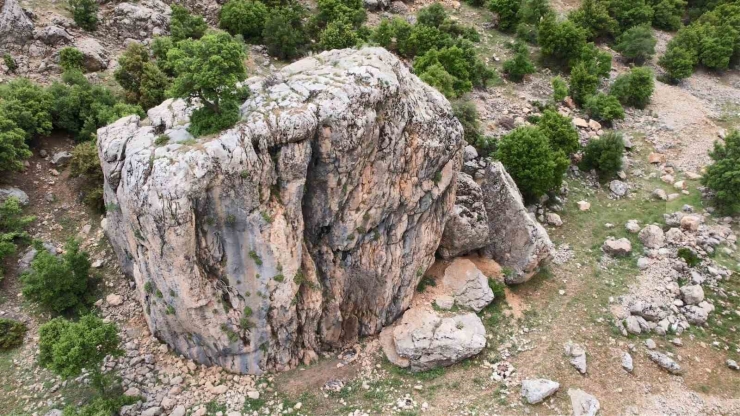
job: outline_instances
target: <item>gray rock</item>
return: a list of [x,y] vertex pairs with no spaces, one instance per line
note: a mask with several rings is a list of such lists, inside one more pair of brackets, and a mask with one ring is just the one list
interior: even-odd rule
[[640,270],[644,270],[648,268],[650,265],[650,259],[645,257],[640,257],[637,262],[637,265]]
[[637,233],[640,231],[640,227],[638,221],[633,219],[630,219],[625,225],[625,229],[629,232],[633,234]]
[[658,200],[667,201],[668,197],[666,192],[662,189],[658,188],[653,191],[651,195],[656,199]]
[[17,0],[4,0],[0,13],[0,46],[4,46],[12,44],[19,45],[24,45],[33,35],[34,26],[32,21],[22,8],[20,4]]
[[96,40],[92,38],[83,38],[75,41],[75,46],[83,55],[83,65],[87,72],[95,72],[103,70],[107,68],[109,59],[107,50]]
[[110,18],[107,23],[117,35],[121,39],[129,39],[144,40],[159,35],[165,34],[168,30],[171,13],[171,8],[165,3],[159,0],[145,0],[134,3],[124,2],[116,5]]
[[172,411],[170,414],[170,416],[185,416],[186,414],[186,408],[182,405],[177,405]]
[[731,369],[736,371],[740,371],[740,366],[736,361],[729,359],[727,360],[726,361],[726,366]]
[[445,287],[450,289],[457,305],[479,312],[494,300],[494,295],[488,283],[488,278],[477,268],[473,262],[467,259],[457,258],[446,268],[443,279],[443,283]]
[[622,356],[622,360],[621,364],[623,368],[627,371],[631,373],[633,370],[633,360],[631,356],[628,352],[625,352]]
[[390,5],[390,0],[363,0],[365,8],[372,11],[375,11],[387,9]]
[[51,46],[55,46],[59,45],[68,44],[74,40],[67,30],[62,27],[54,25],[50,25],[36,31],[34,36],[45,44]]
[[568,395],[570,396],[572,408],[573,416],[595,416],[598,412],[600,408],[600,403],[596,397],[585,392],[585,391],[578,389],[568,389]]
[[558,382],[546,379],[528,379],[522,381],[521,390],[521,395],[526,399],[529,404],[535,404],[543,401],[550,396],[557,392],[560,386]]
[[680,374],[682,371],[681,367],[672,359],[666,355],[662,353],[655,351],[648,351],[648,357],[659,366],[665,370],[672,374]]
[[703,301],[705,296],[702,286],[698,285],[688,285],[680,288],[681,296],[685,304],[690,305],[694,305],[698,304]]
[[518,284],[529,280],[537,271],[541,265],[546,263],[553,257],[554,247],[546,231],[536,220],[532,218],[524,205],[521,194],[510,176],[500,162],[491,162],[483,172],[481,183],[490,231],[489,244],[481,250],[482,254],[495,260],[503,267],[510,269],[512,273],[505,278],[507,284]]
[[587,361],[586,352],[584,348],[577,344],[574,344],[570,341],[564,345],[565,350],[565,354],[570,358],[570,363],[582,374],[586,374],[587,370]]
[[681,313],[685,316],[687,321],[691,324],[698,325],[702,325],[707,322],[709,313],[709,311],[705,309],[695,305],[689,305],[681,308]]
[[390,7],[390,12],[396,14],[404,14],[408,13],[408,7],[404,2],[400,1],[392,1]]
[[162,408],[157,406],[158,407],[152,407],[145,410],[141,413],[141,416],[158,416],[162,414]]
[[546,214],[546,220],[547,224],[552,226],[559,227],[563,225],[563,222],[559,215],[555,213],[550,212]]
[[643,331],[639,322],[638,317],[631,315],[624,320],[624,326],[627,331],[631,334],[639,334]]
[[23,191],[17,188],[11,187],[9,188],[0,188],[0,203],[4,203],[8,198],[16,198],[20,204],[25,206],[29,204],[30,200],[27,194]]
[[632,250],[631,243],[628,239],[624,238],[618,239],[612,239],[606,240],[602,246],[602,250],[608,255],[617,257],[620,256],[626,256],[630,254]]
[[442,366],[448,366],[478,354],[486,346],[485,329],[479,317],[473,313],[468,313],[447,317],[442,317],[432,310],[424,308],[412,308],[405,312],[402,319],[393,330],[393,338],[396,354],[408,360],[411,371],[423,371]]
[[457,177],[457,193],[453,210],[445,226],[438,252],[442,258],[449,259],[478,249],[486,245],[489,239],[489,224],[487,212],[483,202],[484,197],[480,187],[469,174],[458,172]]
[[51,163],[56,166],[63,166],[67,164],[72,158],[72,154],[70,152],[66,151],[63,151],[59,152],[55,152],[51,158]]
[[[191,110],[183,100],[170,100],[150,110],[148,122],[131,115],[98,130],[98,149],[105,180],[105,202],[120,207],[107,214],[106,232],[125,273],[135,278],[140,300],[147,307],[150,330],[179,353],[198,362],[241,373],[288,370],[320,350],[354,344],[359,336],[377,333],[407,310],[423,272],[432,264],[446,222],[455,204],[455,177],[462,164],[463,130],[444,96],[412,75],[397,57],[380,47],[329,51],[289,64],[268,81],[257,76],[244,82],[253,92],[241,108],[242,120],[232,128],[192,144],[153,145],[158,133],[188,123]],[[165,295],[165,302],[153,302],[143,288],[148,281]],[[239,327],[246,306],[253,311],[250,330]],[[232,311],[225,315],[219,305],[227,298]],[[461,353],[476,350],[470,342]]]
[[645,227],[639,232],[638,237],[645,247],[655,249],[662,247],[665,243],[665,236],[663,230],[659,226],[651,224]]
[[652,339],[646,339],[644,343],[647,349],[648,348],[649,350],[653,350],[657,348],[657,346],[654,340]]
[[46,412],[44,416],[61,416],[63,415],[63,411],[58,409],[51,409],[47,413]]
[[[18,261],[18,267],[17,272],[19,275],[28,270],[31,264],[39,252],[32,246],[27,248],[27,249]],[[48,242],[44,242],[43,246],[46,250],[48,252],[53,255],[57,255],[58,251],[53,244]]]
[[474,146],[468,145],[464,147],[463,154],[463,160],[466,162],[477,159],[478,157],[478,153]]
[[614,180],[609,183],[609,188],[615,196],[620,198],[626,196],[629,190],[629,188],[626,183],[619,180]]

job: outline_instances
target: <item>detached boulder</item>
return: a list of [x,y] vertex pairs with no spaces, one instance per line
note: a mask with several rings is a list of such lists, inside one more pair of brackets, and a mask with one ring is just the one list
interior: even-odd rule
[[613,239],[613,238],[605,241],[602,246],[602,250],[607,254],[615,257],[626,256],[630,254],[632,250],[631,242],[627,238]]
[[522,381],[521,390],[521,394],[529,404],[536,404],[541,402],[552,395],[559,390],[560,384],[554,381],[546,379],[529,379]]
[[475,265],[472,261],[465,259],[457,258],[446,268],[443,281],[445,287],[450,289],[457,305],[479,312],[494,300],[494,295],[488,283],[488,279]]
[[73,40],[72,36],[62,27],[54,25],[50,25],[36,31],[35,37],[40,40],[45,44],[50,46],[54,46],[66,44],[71,43]]
[[11,187],[9,188],[0,188],[0,204],[4,203],[7,199],[13,197],[17,199],[21,205],[28,205],[30,200],[28,196],[25,192],[17,188]]
[[25,44],[33,35],[34,25],[30,18],[26,14],[17,0],[0,0],[0,46],[4,46],[12,44],[19,45]]
[[463,172],[457,172],[457,192],[453,211],[445,226],[438,252],[442,258],[449,259],[478,249],[486,245],[489,238],[489,223],[481,187],[475,182],[471,176]]
[[83,54],[83,65],[87,72],[95,72],[103,70],[107,68],[109,59],[107,50],[96,40],[92,38],[84,38],[77,41],[74,46]]
[[407,311],[393,330],[393,344],[397,355],[408,361],[409,368],[413,371],[423,371],[442,366],[448,366],[478,354],[486,345],[485,329],[479,317],[473,313],[468,313],[446,317],[442,317],[434,311],[426,308],[412,308]]
[[645,247],[653,249],[662,248],[665,244],[665,236],[663,230],[659,226],[651,224],[645,227],[639,232],[638,237]]

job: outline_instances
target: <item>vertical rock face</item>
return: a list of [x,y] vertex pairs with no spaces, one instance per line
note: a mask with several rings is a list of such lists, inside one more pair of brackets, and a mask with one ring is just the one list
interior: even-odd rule
[[0,0],[0,46],[4,46],[10,44],[23,44],[32,37],[34,28],[33,22],[25,13],[17,0]]
[[[220,365],[232,371],[253,373],[290,368],[316,357],[316,351],[353,342],[358,336],[376,333],[406,310],[423,271],[431,264],[455,198],[455,176],[461,165],[462,129],[443,96],[414,77],[398,59],[381,48],[326,52],[290,65],[270,79],[253,78],[247,81],[254,94],[242,107],[242,122],[216,136],[191,139],[186,131],[190,109],[181,101],[168,101],[150,111],[146,121],[132,115],[98,131],[98,146],[105,176],[105,199],[109,208],[107,232],[123,266],[136,281],[152,332],[184,355],[203,363]],[[162,133],[169,137],[167,144],[153,144]]]

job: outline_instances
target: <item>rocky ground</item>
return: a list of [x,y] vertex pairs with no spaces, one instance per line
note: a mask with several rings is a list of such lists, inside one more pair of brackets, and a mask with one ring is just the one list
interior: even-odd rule
[[[50,137],[39,142],[25,172],[0,179],[0,185],[21,188],[29,197],[28,213],[38,216],[30,233],[60,249],[67,237],[81,238],[102,280],[96,307],[103,317],[119,324],[125,356],[107,361],[105,367],[119,371],[125,393],[146,399],[124,410],[124,414],[167,415],[238,415],[259,414],[336,415],[393,414],[404,415],[593,414],[597,408],[603,414],[740,414],[740,381],[736,361],[740,361],[739,259],[736,242],[740,219],[715,216],[705,200],[697,178],[708,161],[706,150],[731,127],[740,127],[740,74],[732,71],[722,75],[698,72],[678,87],[657,83],[651,106],[644,110],[628,110],[626,119],[613,127],[630,139],[629,164],[617,182],[599,184],[592,176],[572,170],[567,180],[567,192],[560,201],[551,201],[530,209],[546,227],[557,249],[552,265],[524,284],[509,287],[474,318],[475,324],[450,327],[452,334],[470,327],[486,341],[466,343],[463,353],[473,357],[453,366],[415,373],[393,365],[384,354],[384,336],[363,338],[353,348],[326,354],[316,363],[283,373],[254,376],[230,374],[215,367],[208,368],[176,355],[149,333],[132,281],[123,276],[100,225],[102,218],[88,210],[80,200],[76,182],[55,155],[72,149],[74,143],[63,137]],[[0,415],[40,414],[82,401],[89,392],[73,381],[63,382],[36,365],[37,326],[49,318],[21,298],[15,260],[6,279],[0,283],[0,315],[23,320],[30,326],[23,348],[0,354]],[[537,111],[530,101],[546,99],[550,95],[549,74],[543,70],[522,84],[505,83],[472,93],[488,133],[501,134]],[[429,285],[415,296],[413,307],[423,308],[421,320],[445,319],[445,270],[471,267],[440,259],[427,273]],[[481,48],[491,53],[490,63],[497,67],[509,51],[503,45],[507,38],[483,26],[489,17],[464,5],[450,4],[458,18],[476,24],[485,35]],[[472,274],[471,282],[506,278],[497,264],[473,257],[467,259],[481,275]],[[564,107],[574,117],[584,142],[605,128]],[[679,248],[692,249],[703,262],[693,268],[677,257]],[[269,72],[274,64],[255,49],[252,54],[255,71]],[[42,20],[51,22],[65,11],[35,7]],[[473,308],[490,294],[484,288],[469,297]],[[45,58],[30,56],[26,68],[42,65]],[[612,78],[626,69],[616,58]],[[29,71],[35,78],[46,78],[46,72]],[[404,333],[394,331],[397,347]],[[114,46],[114,36],[99,43]],[[75,39],[84,35],[65,29]],[[118,50],[110,47],[107,62]]]

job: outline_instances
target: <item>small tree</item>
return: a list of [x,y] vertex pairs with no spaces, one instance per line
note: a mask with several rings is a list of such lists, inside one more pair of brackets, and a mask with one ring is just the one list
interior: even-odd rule
[[615,50],[621,53],[627,60],[640,63],[650,59],[654,55],[655,51],[656,40],[653,35],[650,27],[642,25],[630,28],[623,33],[618,39]]
[[177,76],[174,80],[170,92],[171,96],[183,98],[189,100],[198,99],[202,107],[193,112],[190,131],[195,135],[210,134],[233,125],[239,118],[238,102],[246,97],[246,91],[236,85],[247,77],[244,65],[245,54],[241,44],[233,40],[231,36],[225,33],[209,33],[199,40],[187,39],[182,41],[168,52],[167,59],[172,65]]
[[86,297],[90,287],[90,277],[89,273],[90,265],[88,254],[80,250],[78,241],[70,240],[65,247],[65,252],[60,258],[51,254],[41,246],[37,246],[38,253],[31,264],[31,269],[20,277],[23,284],[22,292],[25,297],[38,302],[42,305],[58,313],[83,306],[87,303]]
[[270,55],[283,59],[292,59],[301,56],[308,42],[308,38],[303,23],[306,13],[304,8],[298,4],[288,7],[280,8],[271,10],[267,18],[262,36],[266,46]]
[[87,31],[93,31],[96,29],[98,21],[97,15],[99,8],[97,2],[94,0],[69,0],[69,6],[73,16],[74,21],[78,26]]
[[321,32],[319,40],[319,48],[323,50],[341,49],[355,46],[359,40],[355,28],[349,23],[345,21],[333,21],[328,24],[325,29]]
[[431,86],[437,89],[449,99],[456,98],[458,94],[455,87],[456,78],[447,72],[441,64],[437,63],[425,68],[419,76],[420,79]]
[[81,51],[74,47],[66,47],[61,49],[59,57],[60,59],[60,67],[65,71],[75,70],[82,71],[84,70],[84,56]]
[[233,35],[241,34],[245,40],[253,42],[260,42],[267,18],[270,13],[267,8],[261,1],[253,0],[230,0],[221,8],[220,15],[219,26]]
[[569,93],[570,97],[579,105],[583,105],[587,98],[595,94],[599,84],[599,78],[593,69],[593,66],[580,61],[572,70],[570,82]]
[[490,0],[488,4],[489,9],[498,15],[498,28],[502,31],[509,32],[514,30],[519,22],[518,14],[521,4],[521,0]]
[[653,73],[651,69],[646,67],[637,67],[632,69],[629,73],[621,75],[616,79],[611,87],[610,94],[615,96],[624,105],[639,108],[645,108],[649,102],[654,89],[654,84]]
[[45,89],[25,78],[17,78],[5,84],[0,86],[0,115],[14,122],[16,126],[25,132],[26,140],[36,136],[50,135],[52,127],[52,118],[50,111],[52,97]]
[[429,6],[423,8],[418,11],[417,16],[417,24],[438,28],[444,23],[447,18],[447,13],[443,6],[439,3],[435,2]]
[[525,76],[537,72],[529,57],[529,50],[526,45],[520,42],[516,42],[512,48],[515,53],[513,58],[504,62],[503,67],[504,72],[512,81],[521,82]]
[[2,267],[5,258],[16,252],[16,244],[29,238],[25,229],[35,218],[31,216],[24,216],[18,199],[14,197],[9,197],[0,206],[0,282],[4,276],[4,271]]
[[163,101],[165,97],[165,91],[169,83],[167,76],[153,63],[149,61],[149,57],[148,52],[143,45],[136,43],[132,43],[126,50],[119,59],[119,66],[114,73],[114,77],[126,92],[126,98],[128,102],[140,104],[145,110],[157,105]]
[[653,8],[643,0],[620,0],[618,1],[613,1],[609,3],[610,13],[619,24],[620,31],[624,31],[631,27],[642,25],[650,25],[653,17]]
[[615,96],[598,93],[588,98],[584,106],[584,107],[591,118],[610,124],[615,119],[624,119],[624,111],[619,101]]
[[562,178],[569,164],[569,160],[562,151],[554,151],[544,133],[538,127],[519,127],[507,135],[503,136],[499,142],[495,158],[501,161],[518,186],[524,197],[530,200],[538,198],[546,192],[560,186],[562,182]]
[[694,65],[696,65],[696,59],[695,55],[683,48],[679,47],[672,47],[669,42],[669,46],[664,55],[659,59],[658,64],[665,69],[666,74],[670,81],[677,82],[684,78],[688,78],[693,72]]
[[553,90],[553,98],[555,102],[561,102],[567,97],[568,93],[568,86],[565,80],[564,80],[559,76],[553,78],[551,82]]
[[538,42],[541,47],[541,52],[545,58],[560,66],[570,66],[580,59],[581,53],[586,44],[587,31],[568,20],[559,23],[554,13],[548,13],[542,20],[539,26],[538,37]]
[[569,19],[586,31],[588,39],[593,40],[610,37],[618,30],[618,23],[610,14],[608,9],[609,5],[609,0],[584,0],[579,8],[570,13]]
[[724,144],[719,141],[715,141],[714,148],[709,154],[714,163],[707,167],[706,173],[702,178],[701,182],[714,192],[714,200],[718,208],[724,212],[730,214],[740,212],[740,131],[735,130],[725,137]]
[[73,155],[70,164],[71,177],[84,177],[85,183],[83,188],[84,198],[84,202],[89,206],[99,212],[104,212],[103,187],[104,181],[104,177],[97,151],[96,145],[94,141],[87,141],[77,145],[73,151]]
[[537,124],[538,128],[543,132],[548,139],[553,150],[559,150],[569,156],[577,151],[579,147],[579,136],[570,118],[562,115],[554,110],[545,109]]
[[25,324],[21,322],[4,318],[0,318],[0,351],[16,348],[22,344],[27,328]]
[[103,359],[107,356],[119,356],[123,353],[118,347],[120,340],[116,326],[92,315],[85,315],[77,322],[72,322],[60,317],[51,320],[39,328],[39,364],[65,379],[69,379],[79,376],[84,369],[91,373],[91,383],[98,391],[101,396],[105,395],[109,382],[100,369]]
[[654,14],[652,24],[657,28],[669,31],[676,31],[683,25],[681,20],[687,3],[685,0],[662,0],[653,5]]
[[196,15],[192,15],[185,7],[175,4],[171,6],[172,11],[170,23],[170,33],[173,41],[177,42],[186,39],[200,39],[205,33],[208,27],[202,16]]
[[596,139],[590,140],[585,149],[583,158],[580,166],[582,170],[596,169],[605,179],[613,176],[621,170],[624,151],[624,143],[621,135],[613,132],[609,132]]
[[23,160],[32,155],[25,140],[26,136],[25,132],[17,126],[15,122],[7,117],[1,109],[0,112],[0,172],[6,172],[24,169]]

